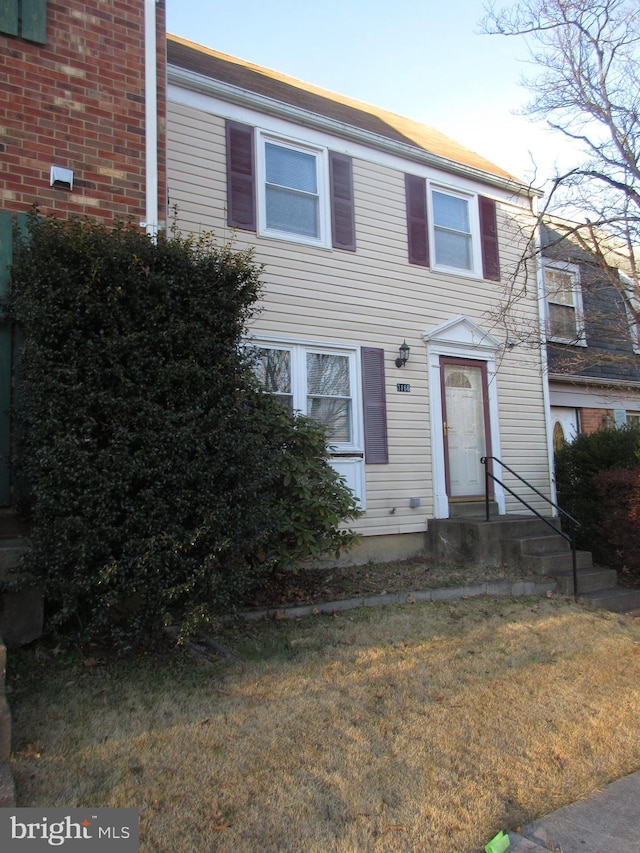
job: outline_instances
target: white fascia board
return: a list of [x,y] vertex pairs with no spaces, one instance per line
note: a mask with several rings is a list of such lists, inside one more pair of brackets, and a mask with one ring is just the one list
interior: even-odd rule
[[550,405],[563,407],[603,409],[622,408],[629,410],[640,410],[640,383],[616,383],[592,380],[576,383],[567,382],[567,377],[563,377],[564,381],[557,381],[556,377],[550,376]]
[[287,104],[208,77],[173,66],[168,66],[168,99],[183,103],[184,99],[178,96],[178,89],[186,90],[254,110],[262,115],[266,114],[329,133],[339,138],[348,140],[394,155],[399,158],[429,167],[446,174],[454,174],[478,184],[488,185],[507,193],[510,201],[519,196],[542,196],[542,192],[515,180],[509,180],[431,153],[423,149],[390,139],[322,115]]

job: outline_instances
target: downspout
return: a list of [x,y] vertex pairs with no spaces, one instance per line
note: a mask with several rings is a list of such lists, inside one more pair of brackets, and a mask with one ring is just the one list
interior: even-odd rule
[[158,131],[157,66],[157,27],[156,0],[145,0],[145,17],[144,21],[145,41],[145,134],[146,150],[145,155],[146,195],[146,221],[140,224],[154,241],[158,233]]
[[[556,488],[553,441],[553,435],[551,419],[549,380],[546,339],[546,298],[542,260],[541,222],[537,221],[535,234],[535,248],[539,323],[540,333],[541,366],[543,377],[542,387],[547,439],[548,468],[549,472],[551,492],[551,500],[557,504],[557,492]],[[538,198],[532,198],[532,212],[538,221]],[[554,510],[554,516],[558,513]]]

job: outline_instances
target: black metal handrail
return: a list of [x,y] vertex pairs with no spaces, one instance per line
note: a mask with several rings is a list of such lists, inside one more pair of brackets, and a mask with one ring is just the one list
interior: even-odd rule
[[486,521],[490,521],[489,494],[489,479],[493,480],[501,486],[522,504],[568,542],[571,548],[572,557],[574,598],[577,602],[578,596],[577,562],[576,549],[574,538],[553,524],[490,471],[488,461],[497,463],[540,497],[561,514],[571,521],[577,527],[581,526],[579,522],[565,510],[555,503],[497,457],[491,456],[480,458],[485,470],[485,499]]

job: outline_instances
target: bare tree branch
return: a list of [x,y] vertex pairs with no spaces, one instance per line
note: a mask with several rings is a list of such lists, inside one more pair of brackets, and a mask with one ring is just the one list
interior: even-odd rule
[[[571,169],[553,176],[537,224],[546,228],[545,254],[577,253],[582,259],[587,258],[600,288],[615,289],[626,322],[620,328],[606,312],[611,302],[592,292],[589,299],[590,309],[603,315],[594,319],[628,342],[640,323],[640,265],[638,254],[640,243],[640,7],[637,0],[521,0],[503,9],[490,2],[480,28],[487,34],[523,37],[529,49],[532,73],[524,82],[532,97],[524,112],[532,117],[545,119],[551,129],[578,144],[584,155]],[[538,267],[540,248],[531,243],[526,257],[522,257],[505,288],[502,305],[496,312],[496,320],[507,324],[509,311],[516,311],[520,289],[530,289],[532,272]],[[529,277],[529,284],[517,285],[525,272]]]

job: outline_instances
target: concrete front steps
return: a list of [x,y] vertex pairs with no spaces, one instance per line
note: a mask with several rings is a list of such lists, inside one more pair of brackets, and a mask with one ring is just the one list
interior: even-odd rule
[[[427,549],[435,558],[450,563],[471,562],[479,566],[506,565],[555,580],[559,593],[574,595],[573,563],[570,545],[560,534],[552,532],[561,526],[557,518],[547,518],[548,524],[533,515],[496,515],[494,510],[487,522],[483,504],[458,504],[453,518],[430,520],[427,533]],[[640,608],[640,590],[617,586],[617,574],[614,570],[593,566],[591,552],[576,551],[576,560],[579,601],[590,608],[612,610],[622,612]]]

